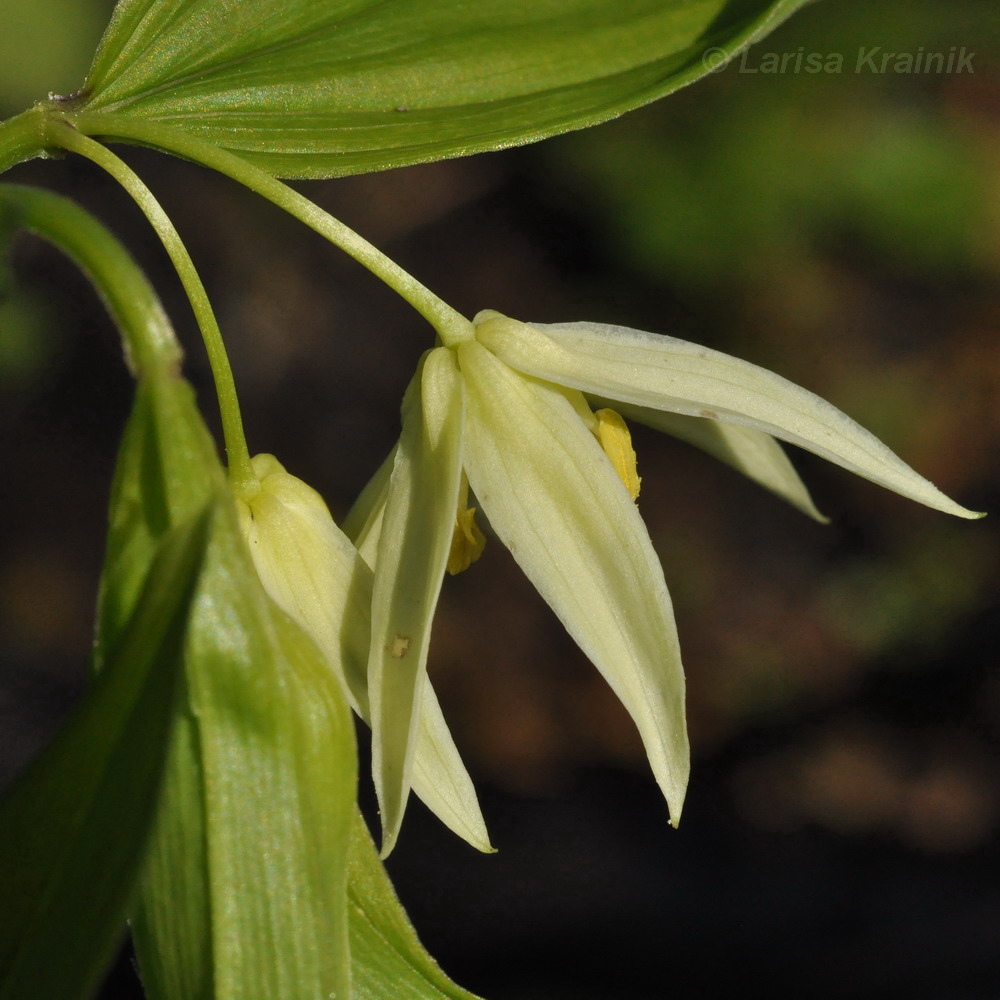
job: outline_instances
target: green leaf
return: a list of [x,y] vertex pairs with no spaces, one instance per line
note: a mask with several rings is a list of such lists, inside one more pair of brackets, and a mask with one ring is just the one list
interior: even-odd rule
[[225,481],[213,442],[199,414],[192,389],[176,372],[154,372],[138,382],[133,408],[123,436],[112,489],[105,566],[100,588],[95,665],[100,670],[104,655],[130,615],[157,546],[169,529],[196,512]]
[[238,153],[280,177],[316,177],[348,174],[500,148],[595,124],[667,94],[717,68],[728,55],[767,33],[807,0],[508,0],[498,4],[463,0],[221,0],[119,0],[76,109],[181,129]]
[[186,649],[187,706],[177,731],[163,811],[144,878],[141,910],[134,925],[137,952],[148,996],[161,1000],[257,1000],[261,997],[346,997],[351,994],[347,928],[347,850],[356,789],[354,731],[347,705],[325,659],[308,637],[267,598],[257,580],[236,523],[235,510],[227,505],[215,519]]
[[[154,1000],[257,1000],[261,997],[348,997],[350,988],[347,917],[347,853],[356,787],[354,732],[349,711],[331,669],[313,643],[264,593],[240,533],[233,498],[227,491],[214,513],[183,652],[185,684],[175,726],[159,814],[142,879],[141,900],[132,922],[146,992]],[[159,373],[140,382],[116,469],[96,660],[105,663],[134,601],[136,589],[159,538],[223,483],[221,468],[189,387],[178,375]]]
[[422,947],[395,893],[360,814],[356,814],[351,836],[349,885],[351,946],[354,1000],[442,1000],[475,1000],[474,996],[452,983]]
[[183,638],[205,546],[206,517],[190,518],[165,537],[158,550],[132,614],[81,707],[41,756],[35,760],[0,803],[0,995],[5,1000],[69,1000],[90,995],[124,933],[126,912],[153,821],[179,685]]

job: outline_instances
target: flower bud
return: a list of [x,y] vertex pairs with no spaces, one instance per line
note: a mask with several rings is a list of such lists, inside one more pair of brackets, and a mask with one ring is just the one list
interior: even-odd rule
[[329,658],[355,711],[360,708],[356,694],[358,685],[365,686],[364,669],[368,654],[371,574],[349,541],[335,524],[322,497],[304,482],[286,472],[274,455],[256,455],[251,462],[260,482],[256,492],[237,501],[240,524],[255,567],[268,595],[291,617],[305,628]]

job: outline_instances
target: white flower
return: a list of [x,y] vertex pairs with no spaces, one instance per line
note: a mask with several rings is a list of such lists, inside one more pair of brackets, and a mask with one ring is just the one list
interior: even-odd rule
[[470,485],[492,528],[630,712],[638,727],[674,825],[679,821],[689,770],[682,667],[671,605],[660,565],[634,501],[639,484],[628,431],[616,412],[594,414],[590,405],[614,400],[615,411],[690,440],[725,460],[821,520],[775,437],[794,443],[914,500],[958,516],[975,517],[918,475],[868,432],[828,403],[766,370],[706,348],[664,336],[590,323],[530,325],[487,311],[478,315],[466,334],[426,353],[404,400],[400,444],[366,491],[345,527],[369,559],[376,554],[369,667],[375,778],[382,814],[384,854],[396,840],[410,786],[433,614],[446,566],[477,557],[480,544],[465,528],[471,520],[465,494]]

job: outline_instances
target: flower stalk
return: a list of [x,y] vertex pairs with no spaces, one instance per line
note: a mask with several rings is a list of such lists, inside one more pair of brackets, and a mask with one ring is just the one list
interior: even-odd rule
[[168,254],[182,283],[201,331],[211,367],[220,409],[231,484],[237,493],[256,490],[257,482],[245,438],[234,378],[219,326],[205,289],[192,260],[175,227],[152,193],[136,173],[116,155],[100,143],[83,134],[66,121],[53,120],[49,122],[47,135],[52,143],[89,159],[114,177],[132,197],[155,230]]
[[404,299],[433,326],[446,347],[472,338],[472,323],[356,232],[286,184],[239,156],[188,134],[162,125],[136,121],[119,116],[83,112],[68,118],[76,129],[87,135],[134,141],[179,155],[213,169],[263,196],[347,253]]

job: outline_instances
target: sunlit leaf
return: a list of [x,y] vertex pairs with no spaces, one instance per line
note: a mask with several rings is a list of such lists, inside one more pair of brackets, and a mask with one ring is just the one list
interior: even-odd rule
[[183,651],[185,682],[157,821],[132,926],[145,987],[150,1000],[257,1000],[261,997],[349,997],[350,979],[347,920],[347,850],[356,789],[354,734],[349,711],[327,662],[309,638],[265,596],[239,530],[233,498],[223,486],[221,468],[187,383],[172,373],[142,380],[122,445],[114,487],[106,572],[102,587],[97,662],[106,664],[157,540],[207,494],[222,488],[225,497],[212,518],[201,579],[194,600]]
[[507,0],[503,3],[472,3],[462,0],[244,0],[121,0],[105,35],[77,108],[180,128],[243,155],[281,177],[342,175],[504,147],[600,122],[669,93],[718,68],[732,52],[772,29],[807,0]]
[[178,731],[164,811],[145,875],[135,935],[142,976],[150,999],[258,1000],[262,997],[349,997],[350,973],[347,932],[346,856],[356,789],[353,724],[337,681],[312,641],[267,598],[256,579],[232,509],[226,509],[215,521],[190,627],[186,653],[187,709]]
[[88,997],[124,934],[126,913],[154,817],[181,673],[181,654],[188,616],[204,553],[206,517],[183,521],[160,545],[132,614],[80,708],[49,747],[33,762],[0,804],[0,995],[6,1000]]

